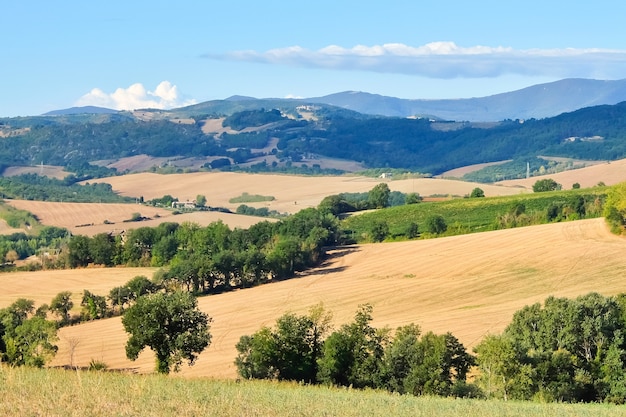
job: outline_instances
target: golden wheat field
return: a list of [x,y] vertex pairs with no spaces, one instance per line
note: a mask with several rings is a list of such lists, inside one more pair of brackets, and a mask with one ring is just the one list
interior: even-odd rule
[[602,182],[606,185],[613,185],[621,182],[626,181],[626,159],[604,162],[578,169],[565,171],[557,173],[523,179],[501,181],[496,184],[508,187],[523,187],[530,190],[535,182],[542,179],[551,178],[563,186],[563,189],[571,189],[574,183],[578,183],[583,188],[592,187]]
[[[370,303],[374,306],[374,325],[395,327],[413,322],[438,333],[450,331],[470,348],[489,333],[498,333],[507,325],[514,311],[526,305],[542,301],[550,295],[572,297],[594,291],[607,295],[626,291],[626,260],[623,256],[626,240],[610,234],[602,218],[436,239],[346,247],[331,252],[329,260],[319,268],[290,280],[198,299],[200,307],[214,319],[211,331],[213,338],[211,346],[202,354],[194,367],[182,369],[183,376],[204,376],[234,378],[237,374],[233,362],[236,355],[235,346],[241,335],[255,333],[261,326],[272,325],[284,312],[306,313],[310,307],[320,302],[333,313],[335,326],[350,321],[359,304]],[[143,373],[153,371],[154,363],[151,353],[146,350],[135,363],[125,359],[124,345],[127,338],[119,317],[60,329],[59,353],[51,365],[86,365],[93,359],[104,361],[112,368],[131,368]],[[58,280],[59,290],[67,286],[73,275],[84,277],[87,270],[65,271],[68,282]],[[109,281],[107,274],[119,274],[120,269],[102,270],[96,277],[98,285]],[[38,290],[38,286],[32,286],[32,297]]]
[[[162,222],[191,222],[204,226],[220,220],[232,228],[238,227],[247,228],[263,219],[262,218],[228,213],[205,211],[191,212],[174,215],[171,210],[138,204],[77,203],[50,202],[19,200],[5,200],[5,202],[15,208],[28,211],[35,215],[42,224],[67,228],[74,234],[92,236],[99,233],[106,233],[143,227],[155,227]],[[150,219],[139,222],[125,222],[124,220],[130,219],[135,212]],[[12,229],[0,226],[0,233],[9,233]]]
[[181,201],[193,201],[199,193],[206,196],[208,205],[228,208],[234,211],[240,203],[229,203],[230,199],[241,196],[244,192],[266,196],[272,196],[276,200],[259,203],[245,203],[255,207],[263,207],[283,213],[294,213],[304,208],[315,207],[328,195],[350,192],[367,192],[380,182],[387,182],[391,191],[415,192],[423,196],[438,195],[451,195],[462,196],[471,193],[473,188],[480,186],[487,196],[520,194],[528,191],[520,188],[480,184],[451,180],[428,178],[397,180],[390,180],[357,176],[335,176],[305,177],[282,175],[215,172],[199,172],[195,173],[162,175],[150,173],[131,174],[117,177],[103,178],[102,181],[111,184],[114,190],[122,195],[135,197],[142,196],[147,200],[158,198],[168,194],[177,198]]

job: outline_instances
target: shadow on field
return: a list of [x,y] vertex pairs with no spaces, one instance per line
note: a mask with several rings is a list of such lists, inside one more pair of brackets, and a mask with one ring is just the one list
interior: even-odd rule
[[343,271],[348,267],[340,265],[337,265],[341,258],[349,254],[357,252],[360,250],[357,246],[343,246],[341,247],[330,247],[326,248],[326,255],[323,261],[316,267],[312,269],[301,272],[298,275],[302,277],[313,275],[324,275]]

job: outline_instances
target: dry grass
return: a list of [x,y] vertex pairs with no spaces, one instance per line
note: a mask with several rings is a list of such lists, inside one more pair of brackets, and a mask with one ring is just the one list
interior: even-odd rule
[[[76,305],[80,304],[83,290],[87,289],[99,295],[107,295],[111,288],[124,284],[134,277],[140,275],[151,277],[156,268],[88,268],[75,270],[51,270],[31,272],[13,272],[0,274],[0,280],[2,287],[0,294],[0,309],[7,306],[19,298],[33,299],[36,305],[49,304],[53,297],[61,291],[70,291],[73,295],[73,300]],[[77,312],[80,307],[76,307]]]
[[[623,292],[626,287],[626,260],[623,256],[626,241],[609,233],[602,218],[429,240],[358,246],[338,249],[324,266],[291,280],[199,299],[199,306],[214,318],[212,346],[202,354],[194,367],[182,369],[183,375],[235,378],[236,371],[233,362],[236,355],[235,345],[241,335],[254,333],[263,325],[272,325],[279,316],[288,311],[304,313],[314,304],[321,302],[334,313],[335,326],[350,321],[359,304],[370,303],[374,306],[374,325],[395,327],[414,322],[424,329],[442,333],[450,331],[470,348],[489,333],[499,333],[508,324],[514,312],[525,305],[540,302],[550,295],[572,297],[594,291],[608,295]],[[134,368],[140,372],[153,372],[154,360],[150,352],[144,352],[136,363],[125,360],[124,347],[127,336],[124,332],[119,317],[62,329],[59,353],[54,361],[55,365],[67,364],[69,360],[69,340],[80,340],[74,356],[77,364],[85,365],[92,359],[102,360],[114,368]],[[101,281],[107,281],[107,270],[102,270]],[[78,275],[84,271],[71,271]]]
[[[247,228],[263,219],[258,217],[246,216],[217,212],[192,212],[175,215],[169,210],[136,204],[77,203],[44,202],[38,201],[14,200],[6,200],[6,202],[17,209],[26,210],[36,215],[42,224],[64,227],[76,234],[91,236],[100,233],[105,233],[144,227],[155,227],[162,222],[193,222],[203,226],[220,220],[232,228],[238,227]],[[132,217],[133,212],[152,219],[140,222],[123,222]],[[0,223],[0,232],[10,233],[17,230],[13,229],[2,228]],[[105,219],[110,224],[104,224]]]
[[547,178],[551,178],[563,186],[564,189],[571,189],[574,183],[579,183],[582,188],[592,187],[596,185],[600,182],[604,182],[607,185],[613,185],[621,182],[626,181],[626,158],[620,160],[597,164],[578,169],[565,171],[558,173],[532,177],[528,179],[524,179],[500,181],[496,184],[508,187],[523,187],[532,191],[532,186],[536,181]]
[[303,417],[326,416],[408,416],[415,417],[438,416],[477,416],[488,417],[513,416],[536,417],[552,416],[569,417],[606,417],[623,415],[623,407],[607,404],[543,404],[535,402],[464,400],[449,398],[403,396],[370,390],[356,390],[270,381],[223,381],[204,378],[187,380],[157,375],[132,376],[112,373],[0,367],[0,414],[15,416],[190,416],[299,416]]
[[200,172],[197,173],[162,175],[150,173],[143,173],[107,178],[100,180],[112,185],[114,190],[125,196],[142,196],[147,200],[157,198],[169,194],[181,200],[194,200],[198,194],[206,195],[208,205],[226,207],[234,211],[238,205],[229,203],[230,199],[246,192],[253,194],[270,195],[275,197],[275,201],[254,204],[255,207],[264,207],[281,212],[293,213],[308,207],[316,207],[323,198],[329,195],[347,192],[367,192],[380,182],[387,181],[391,191],[416,192],[423,196],[435,194],[465,195],[471,193],[472,189],[478,186],[482,188],[487,196],[520,194],[523,190],[516,188],[440,179],[412,179],[391,181],[374,178],[354,176],[332,176],[310,177],[266,174],[253,174],[218,172],[214,173]]
[[36,174],[58,179],[63,179],[72,173],[65,171],[64,167],[60,166],[42,165],[37,166],[17,166],[9,167],[5,169],[2,175],[5,177],[15,176],[25,174]]

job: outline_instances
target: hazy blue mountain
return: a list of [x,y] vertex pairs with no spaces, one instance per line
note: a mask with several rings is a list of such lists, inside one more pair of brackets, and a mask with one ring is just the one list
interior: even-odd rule
[[494,121],[551,117],[586,107],[607,104],[612,105],[626,100],[626,79],[611,81],[584,79],[566,79],[554,82],[536,85],[519,90],[480,98],[429,100],[421,99],[402,99],[361,92],[348,91],[315,98],[304,99],[308,102],[329,104],[367,114],[401,117],[418,116],[435,116],[446,120],[469,121]]
[[83,106],[81,107],[73,107],[65,109],[56,110],[45,113],[43,116],[69,115],[80,114],[111,114],[116,113],[119,111],[111,109],[102,107],[92,106]]

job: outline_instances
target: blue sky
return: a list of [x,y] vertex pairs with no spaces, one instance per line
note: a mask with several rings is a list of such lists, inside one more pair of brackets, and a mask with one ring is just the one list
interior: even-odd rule
[[121,109],[148,107],[165,108],[240,95],[259,97],[314,97],[350,90],[406,98],[460,98],[485,96],[570,77],[605,79],[626,79],[626,35],[624,27],[626,4],[623,0],[576,3],[527,0],[523,2],[483,1],[325,1],[188,1],[44,1],[22,0],[3,3],[0,20],[0,116],[34,115],[78,105],[97,105]]

